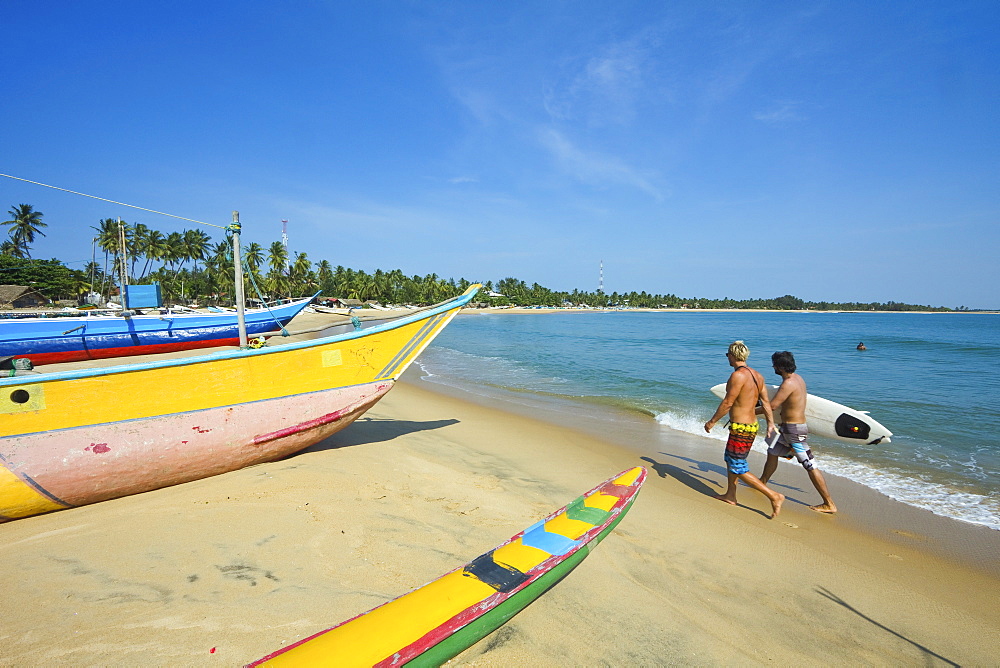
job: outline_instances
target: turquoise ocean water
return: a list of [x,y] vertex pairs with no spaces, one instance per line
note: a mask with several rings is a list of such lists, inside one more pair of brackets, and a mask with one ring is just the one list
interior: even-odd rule
[[[1000,314],[659,312],[596,312],[541,314],[464,314],[454,320],[417,361],[427,380],[498,397],[517,395],[519,403],[561,404],[600,419],[602,411],[629,411],[639,420],[655,421],[667,438],[673,429],[701,436],[710,447],[723,440],[726,431],[718,427],[710,437],[701,427],[719,403],[708,388],[726,380],[730,370],[724,355],[730,341],[742,338],[752,350],[749,362],[775,384],[781,381],[770,368],[771,352],[790,349],[812,393],[869,413],[894,433],[891,444],[872,446],[811,438],[822,469],[861,483],[897,500],[947,516],[1000,530],[1000,445],[993,430],[1000,416]],[[869,350],[856,351],[858,341],[864,341]]]

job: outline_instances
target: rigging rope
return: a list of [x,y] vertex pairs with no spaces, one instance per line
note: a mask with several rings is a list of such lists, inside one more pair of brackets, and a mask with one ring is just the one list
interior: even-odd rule
[[229,226],[222,226],[163,212],[121,202],[59,187],[6,174],[0,173],[0,176],[33,184],[65,192],[108,202],[119,205],[187,221],[221,229],[228,229]]
[[250,279],[250,282],[259,300],[263,303],[265,308],[271,316],[274,321],[279,327],[283,337],[288,337],[290,335],[286,328],[281,324],[273,314],[263,297],[253,277],[253,273],[250,269],[248,261],[246,261],[245,255],[241,260],[245,270],[244,275]]

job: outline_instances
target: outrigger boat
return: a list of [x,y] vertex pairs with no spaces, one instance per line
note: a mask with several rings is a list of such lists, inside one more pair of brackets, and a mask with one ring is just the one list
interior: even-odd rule
[[565,577],[613,530],[631,507],[646,477],[646,469],[637,466],[604,482],[556,512],[469,563],[413,591],[365,613],[285,647],[248,666],[336,666],[340,668],[402,665],[439,666],[491,633]]
[[405,369],[475,294],[480,286],[472,285],[463,295],[416,313],[353,332],[255,349],[244,348],[181,358],[0,379],[0,522],[107,500],[224,473],[258,463],[276,460],[305,448],[346,427],[388,392]]
[[[110,314],[93,312],[78,316],[0,318],[0,356],[28,358],[34,366],[56,363],[170,352],[182,350],[223,346],[239,344],[238,314],[234,312],[205,313],[172,311],[164,308],[164,312],[137,314],[131,312]],[[276,306],[245,310],[246,335],[255,336],[280,330],[309,304],[311,297]]]

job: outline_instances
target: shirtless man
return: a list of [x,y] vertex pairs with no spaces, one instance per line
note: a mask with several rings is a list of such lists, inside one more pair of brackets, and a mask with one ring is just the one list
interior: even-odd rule
[[807,389],[804,380],[796,372],[796,365],[792,353],[785,351],[772,354],[772,363],[775,373],[782,377],[782,383],[771,402],[771,407],[773,411],[781,410],[782,423],[779,427],[780,435],[769,448],[767,458],[760,480],[766,484],[777,468],[777,457],[790,459],[794,456],[807,472],[814,486],[824,501],[821,505],[811,506],[812,510],[823,513],[836,513],[837,509],[829,493],[823,475],[815,466],[812,453],[807,442],[808,429],[806,423],[805,412]]
[[750,472],[746,459],[758,431],[758,425],[755,410],[758,400],[762,405],[769,435],[776,431],[764,380],[760,373],[745,364],[750,352],[743,341],[734,341],[726,354],[729,363],[734,369],[727,382],[726,393],[714,415],[704,426],[706,432],[710,432],[712,428],[723,415],[729,414],[729,426],[730,434],[726,446],[724,458],[727,464],[728,487],[725,494],[715,496],[720,500],[733,505],[737,505],[736,494],[737,479],[767,496],[772,506],[772,519],[779,514],[785,496],[770,489]]

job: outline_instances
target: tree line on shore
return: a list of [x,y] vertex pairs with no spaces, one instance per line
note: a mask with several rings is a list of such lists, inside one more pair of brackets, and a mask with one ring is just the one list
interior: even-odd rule
[[[115,295],[124,270],[131,284],[159,283],[165,303],[232,303],[234,267],[232,243],[228,235],[219,243],[200,230],[185,230],[164,234],[141,223],[129,224],[107,217],[94,226],[94,258],[81,270],[70,269],[57,259],[39,260],[30,257],[30,247],[43,226],[42,213],[23,203],[9,210],[12,219],[1,223],[9,228],[9,239],[0,243],[0,283],[30,286],[51,300],[67,299],[81,302],[91,293]],[[320,292],[325,296],[375,301],[384,304],[432,304],[462,293],[473,282],[466,279],[444,279],[435,274],[406,276],[400,269],[369,272],[309,260],[305,252],[289,254],[281,240],[266,247],[251,241],[242,248],[246,296],[266,299],[298,297]],[[892,302],[809,302],[790,295],[768,299],[690,298],[642,292],[557,291],[508,276],[495,282],[486,280],[476,301],[494,306],[586,306],[590,307],[823,310],[889,311],[949,311],[954,309]]]

